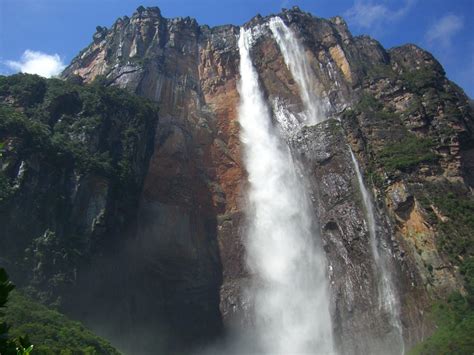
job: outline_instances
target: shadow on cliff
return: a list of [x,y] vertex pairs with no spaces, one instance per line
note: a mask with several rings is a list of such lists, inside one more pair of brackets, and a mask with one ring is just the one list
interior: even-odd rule
[[217,230],[216,216],[212,210],[191,209],[142,199],[136,222],[131,221],[127,230],[103,244],[107,246],[79,276],[77,286],[64,296],[63,308],[65,312],[82,321],[100,335],[110,340],[114,346],[127,354],[190,353],[207,345],[222,334],[222,322],[219,307],[219,290],[222,280],[222,269],[216,240]]

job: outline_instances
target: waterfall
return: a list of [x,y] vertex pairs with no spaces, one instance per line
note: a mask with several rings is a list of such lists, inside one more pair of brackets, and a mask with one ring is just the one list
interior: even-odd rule
[[403,333],[399,312],[399,303],[391,281],[390,275],[385,262],[379,253],[377,241],[377,232],[375,215],[372,201],[369,193],[364,183],[362,175],[357,161],[351,149],[349,147],[351,156],[356,173],[365,211],[369,234],[371,247],[376,269],[378,272],[379,281],[378,286],[378,302],[381,309],[389,314],[391,326],[395,329],[397,339],[395,340],[400,349],[399,353],[404,354],[404,348]]
[[[284,132],[290,129],[294,129],[302,124],[315,124],[325,120],[325,116],[319,99],[314,93],[315,84],[313,75],[304,50],[294,34],[286,25],[280,17],[273,17],[269,22],[269,27],[279,47],[285,62],[299,88],[301,97],[305,110],[305,120],[297,126],[295,117],[276,99],[274,106],[274,111]],[[399,306],[397,297],[394,291],[387,266],[379,252],[376,237],[376,223],[373,205],[368,192],[364,184],[360,170],[352,150],[350,152],[355,168],[364,206],[370,238],[371,249],[379,279],[378,288],[378,303],[380,308],[390,316],[390,325],[395,331],[395,339],[387,342],[388,352],[397,351],[390,346],[401,347],[400,352],[404,353],[401,321],[399,315]]]
[[259,86],[257,73],[252,63],[249,51],[253,40],[252,29],[246,30],[242,28],[240,32],[239,44],[240,58],[240,77],[239,91],[241,99],[239,110],[239,118],[245,166],[248,173],[249,187],[248,193],[249,207],[248,211],[249,228],[246,240],[247,256],[247,263],[254,280],[249,292],[255,304],[255,336],[259,343],[261,353],[272,354],[334,354],[331,319],[329,309],[329,295],[324,258],[319,245],[320,237],[316,228],[307,195],[295,169],[295,165],[288,147],[272,125],[270,112],[266,104]]
[[305,51],[292,32],[285,24],[280,17],[272,17],[269,22],[269,27],[279,47],[285,62],[300,90],[301,99],[306,110],[305,124],[310,125],[316,124],[323,121],[325,118],[319,99],[314,93],[315,84],[314,77],[311,73],[311,69],[307,59]]

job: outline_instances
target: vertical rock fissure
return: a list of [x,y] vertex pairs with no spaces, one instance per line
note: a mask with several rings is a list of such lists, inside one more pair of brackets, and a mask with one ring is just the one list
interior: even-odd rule
[[[363,205],[369,233],[371,247],[378,279],[378,302],[379,308],[389,314],[390,323],[395,331],[395,339],[394,343],[399,346],[399,353],[404,354],[403,330],[400,318],[399,302],[397,294],[396,294],[388,268],[384,259],[379,252],[379,247],[377,241],[377,224],[372,200],[363,180],[359,165],[355,156],[351,149],[349,148],[356,174],[360,192],[361,192]],[[393,348],[389,350],[392,352]]]
[[295,165],[287,145],[278,135],[271,123],[271,115],[262,95],[258,81],[258,75],[253,65],[249,52],[253,38],[252,29],[246,30],[242,28],[239,40],[240,62],[240,80],[239,91],[241,99],[239,110],[239,121],[241,125],[241,140],[243,145],[245,166],[249,175],[248,206],[249,231],[246,239],[247,263],[254,280],[248,291],[255,305],[255,334],[260,352],[275,354],[302,353],[334,353],[333,346],[331,319],[329,309],[329,295],[325,261],[319,245],[319,234],[314,222],[308,197],[295,170]]

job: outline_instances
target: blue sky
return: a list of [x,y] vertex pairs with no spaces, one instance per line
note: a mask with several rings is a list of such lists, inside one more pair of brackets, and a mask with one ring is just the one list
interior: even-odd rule
[[45,76],[56,73],[62,66],[68,64],[79,51],[90,43],[97,25],[109,27],[118,16],[131,15],[139,5],[160,7],[165,17],[188,16],[195,17],[200,24],[217,25],[229,23],[242,24],[258,13],[265,15],[278,12],[283,7],[297,6],[319,17],[344,16],[353,34],[369,34],[388,48],[406,43],[414,43],[430,51],[443,65],[449,78],[461,86],[470,97],[474,97],[474,0],[0,0],[0,73],[9,74],[20,70],[38,72]]

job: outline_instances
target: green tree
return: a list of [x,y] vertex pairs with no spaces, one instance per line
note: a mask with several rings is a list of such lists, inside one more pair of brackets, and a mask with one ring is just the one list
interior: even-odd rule
[[0,322],[0,354],[5,355],[29,355],[33,349],[33,345],[30,344],[27,337],[21,337],[14,339],[10,338],[8,333],[9,325],[3,320],[4,314],[3,310],[6,306],[10,292],[15,288],[14,284],[9,279],[7,272],[2,268],[0,268],[0,316],[2,319]]

